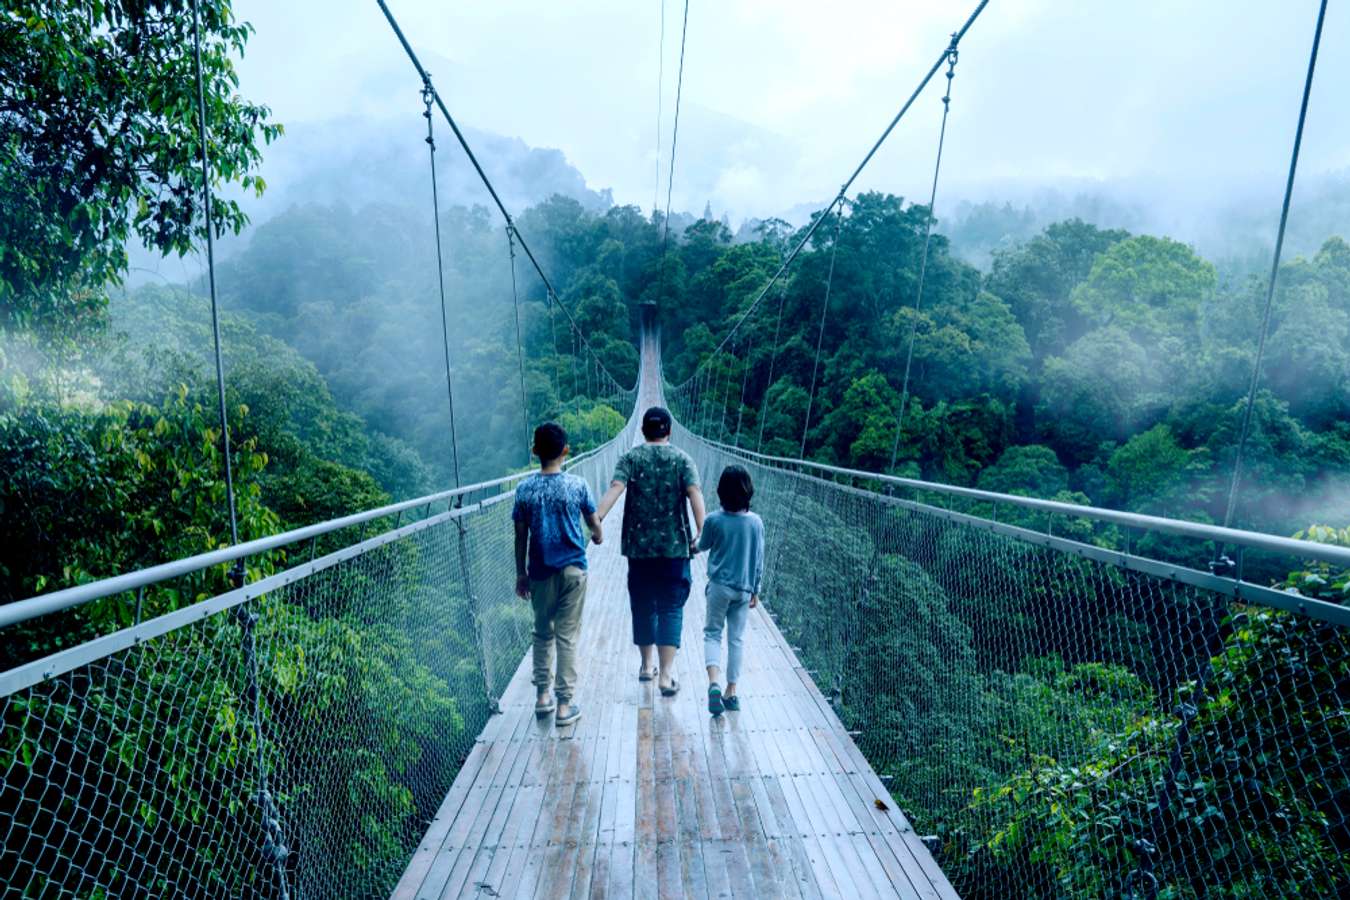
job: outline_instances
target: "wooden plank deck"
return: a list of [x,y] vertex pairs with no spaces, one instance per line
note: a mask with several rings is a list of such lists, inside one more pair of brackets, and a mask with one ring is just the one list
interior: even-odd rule
[[[534,719],[529,657],[522,661],[502,700],[502,712],[487,724],[393,894],[398,898],[508,897],[575,898],[850,897],[955,898],[954,891],[763,609],[751,611],[741,688],[744,710],[714,719],[706,712],[706,679],[701,662],[705,580],[703,559],[696,560],[677,669],[682,689],[676,698],[662,698],[653,683],[639,683],[637,650],[631,645],[624,562],[618,553],[618,515],[614,515],[605,546],[591,549],[589,594],[583,619],[577,700],[585,712],[577,725],[562,729]],[[883,799],[890,811],[877,810],[874,800]]]

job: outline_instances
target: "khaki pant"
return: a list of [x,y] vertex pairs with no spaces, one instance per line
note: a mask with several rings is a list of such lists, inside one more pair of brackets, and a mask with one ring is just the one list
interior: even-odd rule
[[576,650],[586,593],[587,575],[584,568],[569,566],[547,579],[531,581],[531,596],[535,621],[533,636],[533,683],[540,694],[550,687],[553,649],[557,644],[557,672],[555,692],[558,703],[570,703],[577,679],[576,668]]

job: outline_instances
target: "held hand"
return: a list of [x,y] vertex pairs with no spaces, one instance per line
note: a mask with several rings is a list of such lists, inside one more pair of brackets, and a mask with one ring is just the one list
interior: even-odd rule
[[759,598],[757,594],[752,594],[749,603],[749,608],[755,608],[759,602]]
[[697,556],[701,551],[700,547],[701,537],[701,531],[700,533],[692,537],[690,544],[691,556]]
[[530,584],[528,576],[520,575],[516,577],[515,592],[518,597],[522,599],[530,599]]
[[591,539],[594,544],[599,545],[603,544],[603,531],[601,528],[597,528],[591,531]]

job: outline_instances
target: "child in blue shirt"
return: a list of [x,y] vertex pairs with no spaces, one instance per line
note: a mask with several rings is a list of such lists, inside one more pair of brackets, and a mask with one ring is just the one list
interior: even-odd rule
[[[707,517],[699,542],[700,550],[709,551],[706,622],[704,632],[706,665],[709,682],[708,709],[715,716],[726,710],[739,711],[740,703],[737,688],[743,653],[743,637],[749,611],[758,604],[764,569],[764,526],[761,518],[749,510],[754,488],[749,472],[741,465],[729,465],[722,472],[717,489],[721,510]],[[726,691],[719,685],[723,629],[727,633]]]
[[512,517],[515,524],[516,595],[532,600],[534,616],[533,645],[533,683],[537,690],[536,715],[541,719],[556,711],[549,694],[553,648],[557,644],[556,725],[572,725],[582,713],[572,699],[577,679],[575,656],[586,592],[586,542],[580,523],[584,516],[593,543],[602,543],[602,528],[589,487],[583,479],[563,472],[561,466],[570,449],[565,430],[551,421],[535,429],[533,450],[540,460],[540,472],[523,481],[516,490]]

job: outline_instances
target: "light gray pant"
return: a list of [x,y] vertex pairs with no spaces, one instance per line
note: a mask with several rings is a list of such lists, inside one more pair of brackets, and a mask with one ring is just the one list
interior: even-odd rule
[[709,581],[706,593],[706,621],[704,632],[705,666],[721,666],[721,649],[724,626],[727,634],[727,663],[725,669],[725,679],[727,683],[738,683],[743,653],[743,637],[749,611],[750,592],[742,591]]
[[539,693],[547,692],[551,681],[552,658],[555,643],[557,647],[557,677],[554,686],[558,703],[570,703],[577,680],[576,665],[576,650],[587,586],[587,572],[580,567],[569,566],[549,578],[531,582],[531,596],[535,622],[533,634],[533,683]]

